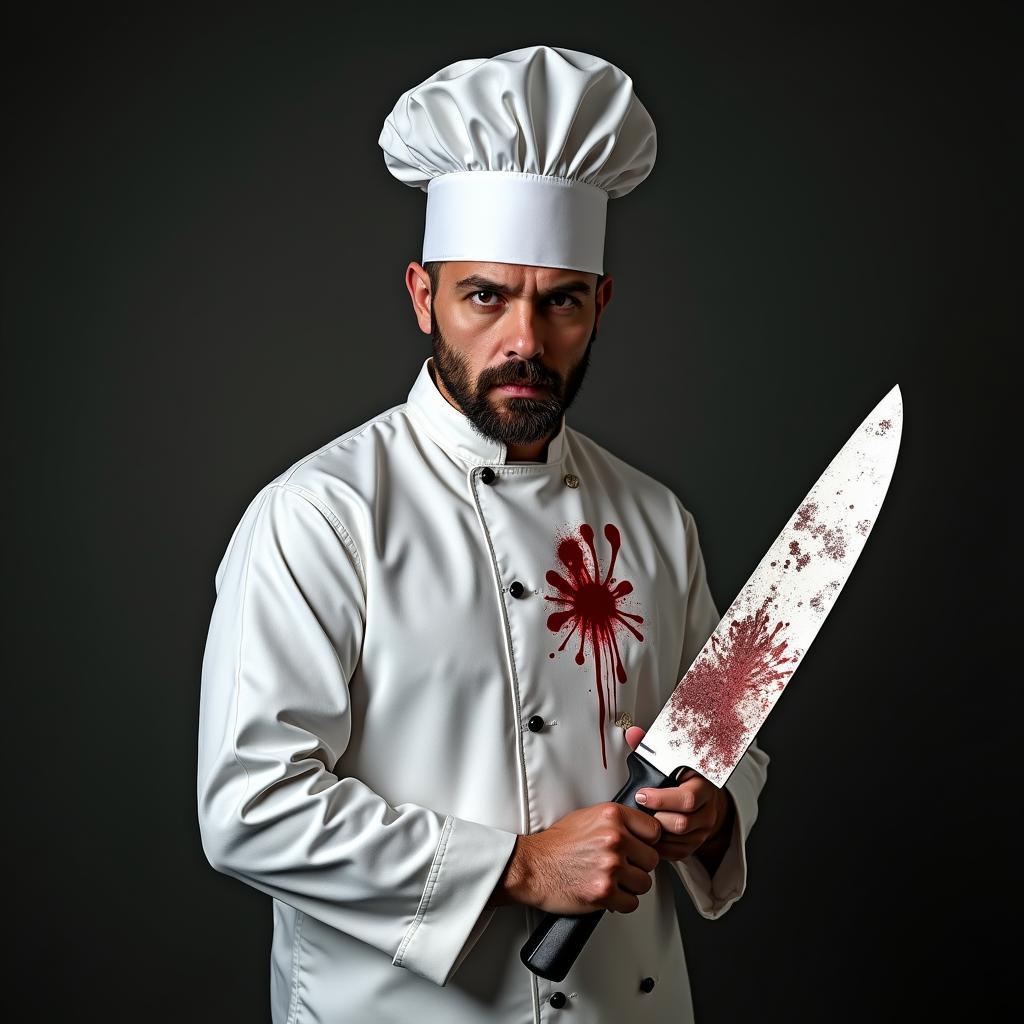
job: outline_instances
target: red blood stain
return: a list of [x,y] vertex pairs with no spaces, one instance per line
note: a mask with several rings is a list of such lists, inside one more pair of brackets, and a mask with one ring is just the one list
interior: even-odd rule
[[[822,611],[824,600],[826,595],[826,587],[824,588],[811,598],[809,602],[812,608],[819,612]],[[827,588],[836,591],[841,588],[841,583],[837,579],[829,582]]]
[[687,684],[674,693],[671,704],[674,728],[685,731],[693,749],[702,751],[699,765],[691,766],[703,771],[735,763],[742,752],[747,729],[740,711],[754,701],[762,710],[769,709],[775,692],[782,689],[795,668],[796,654],[786,655],[788,643],[783,632],[790,623],[779,621],[768,631],[770,597],[766,598],[756,612],[730,624],[726,637],[712,636],[711,646],[702,652],[689,671]]
[[[594,661],[598,704],[598,723],[603,766],[607,768],[604,728],[606,717],[606,692],[613,717],[617,717],[617,695],[614,682],[625,683],[628,678],[619,653],[617,634],[625,629],[641,642],[645,637],[627,619],[643,624],[643,617],[621,610],[618,606],[633,590],[632,584],[625,580],[615,583],[612,573],[621,544],[620,532],[613,524],[605,524],[604,535],[611,548],[610,564],[603,580],[594,541],[594,529],[584,522],[579,529],[579,537],[570,536],[558,542],[556,550],[565,574],[549,569],[545,580],[559,592],[544,599],[564,606],[563,610],[551,614],[547,620],[548,629],[557,634],[567,625],[572,626],[557,650],[562,651],[573,635],[579,630],[579,646],[574,660],[579,666],[585,663],[585,651],[588,647]],[[589,553],[589,564],[583,545]]]
[[796,522],[793,524],[793,528],[799,530],[809,530],[818,510],[818,505],[812,502],[802,506],[798,509]]
[[872,520],[865,519],[857,522],[856,528],[862,536],[867,536],[871,525]]
[[825,554],[838,561],[844,559],[847,553],[847,541],[845,535],[838,529],[828,527],[825,523],[816,522],[818,507],[817,503],[811,502],[798,509],[796,519],[792,525],[794,529],[806,531],[821,541],[822,547],[820,554]]
[[835,560],[839,561],[845,558],[847,552],[845,536],[838,530],[834,529],[826,529],[822,538],[823,548],[824,552]]
[[[801,570],[809,563],[811,556],[806,553],[801,553],[800,544],[796,541],[791,541],[789,547],[790,554],[796,559],[796,567],[797,571]],[[787,559],[786,565],[790,564]]]
[[892,421],[889,419],[884,419],[879,422],[876,434],[884,436],[892,427]]

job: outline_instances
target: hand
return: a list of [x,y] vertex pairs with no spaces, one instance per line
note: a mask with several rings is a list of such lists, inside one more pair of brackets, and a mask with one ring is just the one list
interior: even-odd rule
[[547,829],[531,835],[519,836],[503,875],[491,897],[490,906],[513,902],[526,904],[554,914],[578,914],[605,909],[629,914],[639,906],[638,896],[652,889],[651,873],[660,859],[654,845],[663,833],[660,823],[642,811],[611,803],[602,803],[570,812]]
[[[679,785],[673,788],[642,788],[634,798],[648,809],[655,811],[654,817],[663,827],[662,838],[654,847],[663,859],[680,860],[698,851],[712,875],[728,845],[731,836],[734,810],[732,797],[726,790],[716,787],[693,769],[687,769],[680,777]],[[634,751],[647,730],[631,726],[625,733],[627,743]]]

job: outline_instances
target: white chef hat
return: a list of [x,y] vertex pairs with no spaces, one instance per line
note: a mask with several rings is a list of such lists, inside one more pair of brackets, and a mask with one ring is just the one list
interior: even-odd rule
[[450,64],[402,95],[386,119],[379,140],[388,169],[398,180],[428,193],[422,260],[468,260],[559,267],[602,274],[607,200],[627,194],[650,174],[656,155],[656,130],[649,113],[633,93],[632,80],[618,68],[597,56],[561,47],[530,46],[487,58],[466,59]]

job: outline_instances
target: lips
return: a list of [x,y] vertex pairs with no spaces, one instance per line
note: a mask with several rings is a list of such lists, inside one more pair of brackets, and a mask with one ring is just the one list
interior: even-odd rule
[[542,385],[532,385],[506,384],[504,385],[496,385],[497,389],[512,396],[531,396],[546,390],[546,387]]

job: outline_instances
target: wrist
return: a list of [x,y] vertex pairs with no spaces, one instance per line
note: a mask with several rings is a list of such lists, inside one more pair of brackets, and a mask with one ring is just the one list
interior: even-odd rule
[[488,905],[493,906],[505,905],[513,903],[529,903],[531,873],[530,866],[531,836],[519,835],[505,869],[495,888]]

